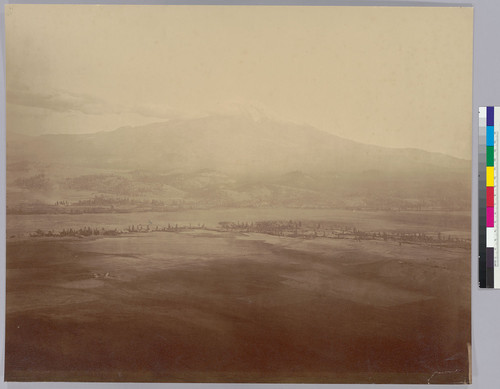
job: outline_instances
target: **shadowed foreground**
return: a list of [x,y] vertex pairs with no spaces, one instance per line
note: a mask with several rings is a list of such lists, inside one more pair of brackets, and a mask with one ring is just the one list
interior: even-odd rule
[[470,340],[469,254],[467,250],[378,241],[308,240],[226,232],[167,232],[94,239],[34,239],[7,242],[6,381],[130,381],[201,382],[289,382],[462,383],[468,380],[467,344]]

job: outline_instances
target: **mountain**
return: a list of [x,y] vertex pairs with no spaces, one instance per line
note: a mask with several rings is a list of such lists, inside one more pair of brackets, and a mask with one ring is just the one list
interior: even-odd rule
[[373,207],[401,202],[405,204],[445,204],[450,202],[466,207],[470,199],[470,161],[415,149],[395,149],[354,142],[308,126],[280,122],[263,117],[253,118],[247,115],[213,115],[194,119],[179,119],[137,127],[123,127],[111,132],[71,135],[46,135],[35,137],[8,137],[7,142],[8,184],[9,190],[18,189],[19,198],[30,193],[44,193],[43,199],[68,197],[77,198],[99,194],[188,202],[196,204],[227,206],[277,205],[298,206],[345,206],[351,204]]
[[440,154],[411,149],[393,149],[357,143],[316,129],[312,127],[279,122],[266,119],[253,120],[247,116],[214,116],[195,119],[177,120],[138,127],[124,127],[111,132],[73,135],[45,135],[25,140],[9,142],[9,163],[24,161],[39,161],[45,163],[57,163],[115,169],[145,169],[159,171],[195,171],[206,168],[225,172],[255,174],[300,171],[307,172],[330,171],[361,171],[369,169],[410,172],[445,168],[453,170],[467,168],[470,162]]

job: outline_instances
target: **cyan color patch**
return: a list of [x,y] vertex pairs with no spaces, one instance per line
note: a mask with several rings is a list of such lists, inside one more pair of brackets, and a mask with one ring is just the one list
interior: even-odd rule
[[494,146],[494,126],[487,126],[486,143],[487,146]]

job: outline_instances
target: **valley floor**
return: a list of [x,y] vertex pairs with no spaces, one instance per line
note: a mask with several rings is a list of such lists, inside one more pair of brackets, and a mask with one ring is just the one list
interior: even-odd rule
[[464,248],[442,247],[374,240],[303,239],[255,233],[187,230],[149,234],[130,234],[110,237],[17,239],[7,242],[6,381],[138,381],[161,382],[287,382],[464,383],[468,376],[468,344],[470,339],[470,252]]

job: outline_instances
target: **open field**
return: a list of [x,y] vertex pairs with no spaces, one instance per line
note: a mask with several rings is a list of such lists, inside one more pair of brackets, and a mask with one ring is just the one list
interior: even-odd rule
[[[192,230],[188,231],[125,235],[106,238],[19,238],[7,240],[6,380],[20,380],[219,382],[384,382],[393,381],[413,383],[465,382],[468,376],[467,345],[470,340],[469,250],[379,241],[334,240],[321,238],[309,240],[265,234]],[[419,229],[435,222],[422,217],[413,227]],[[465,231],[467,227],[457,221],[449,230]],[[390,222],[382,218],[378,225],[390,226]],[[398,229],[403,221],[394,220],[392,225]]]

